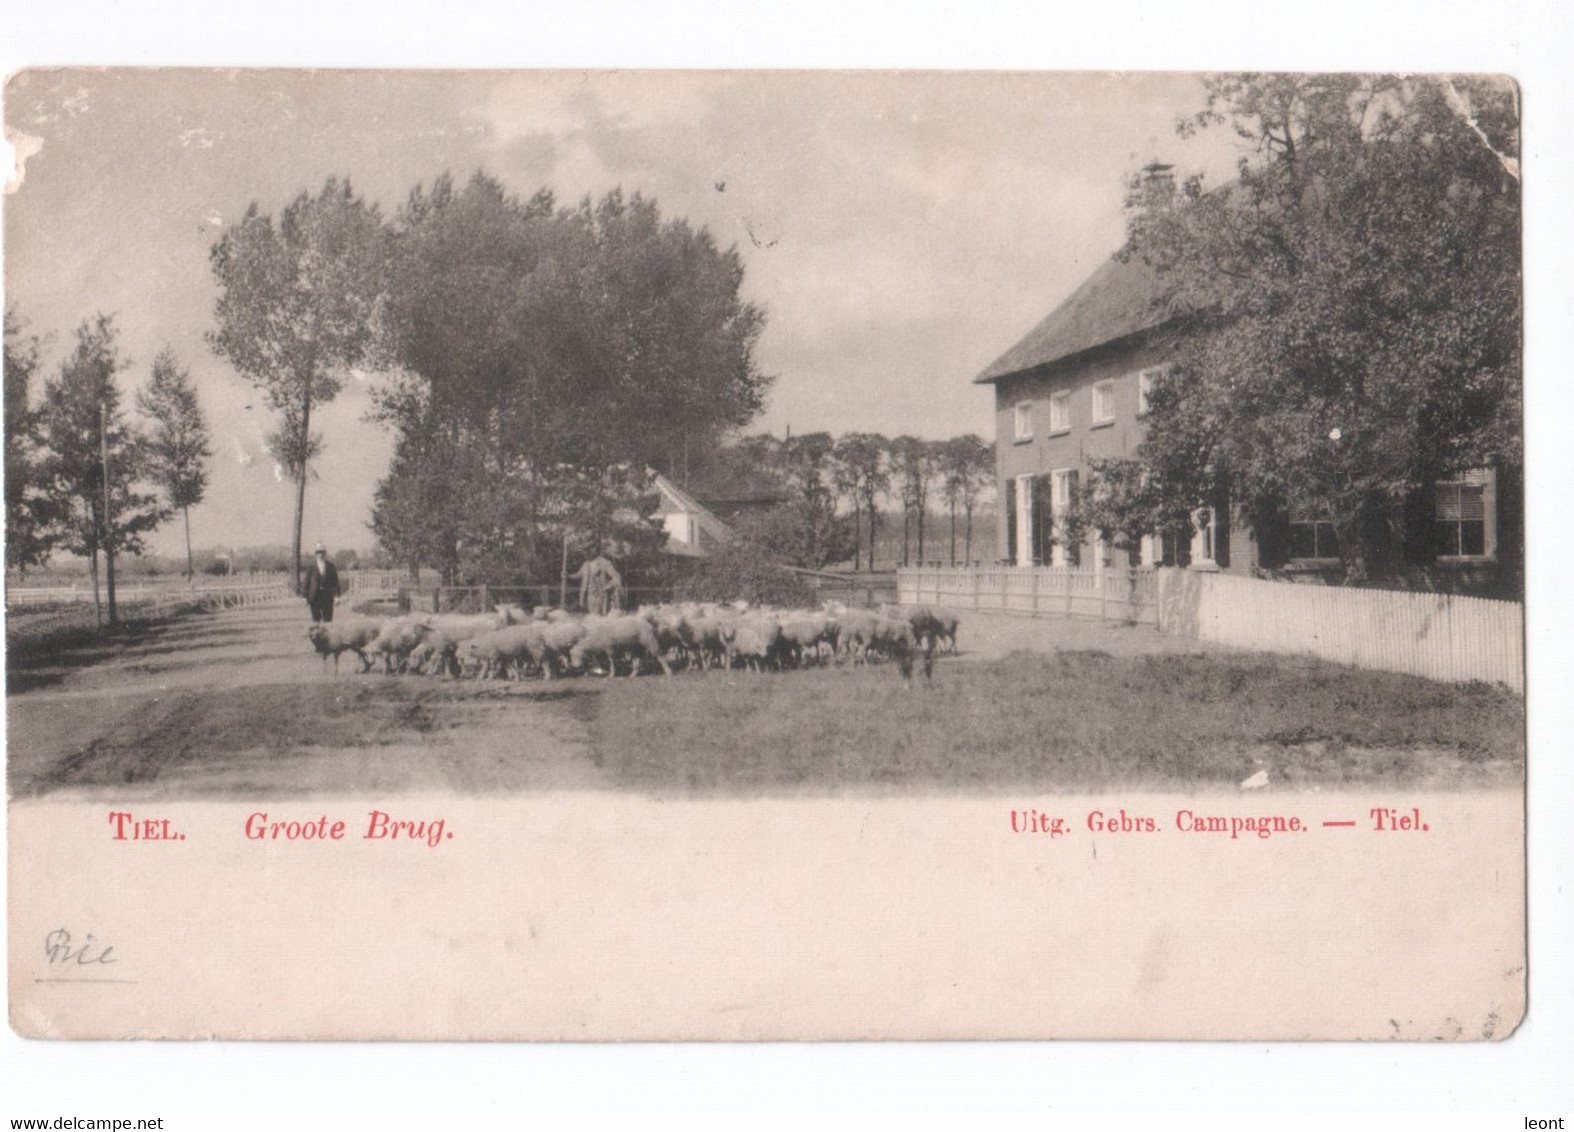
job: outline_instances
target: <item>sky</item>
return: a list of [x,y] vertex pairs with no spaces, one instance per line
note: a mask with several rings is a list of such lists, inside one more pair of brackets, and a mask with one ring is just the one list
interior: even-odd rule
[[[1124,180],[1154,157],[1217,181],[1230,176],[1244,144],[1225,128],[1180,140],[1174,124],[1202,106],[1202,78],[1182,73],[382,71],[24,70],[5,89],[5,124],[23,161],[20,182],[4,201],[6,301],[44,341],[45,374],[54,373],[81,320],[112,311],[120,329],[128,394],[167,344],[191,371],[215,439],[209,491],[191,517],[198,548],[288,543],[294,492],[261,443],[274,421],[251,386],[204,345],[217,293],[207,259],[213,242],[253,201],[267,214],[338,174],[391,215],[415,185],[485,169],[523,196],[549,186],[565,204],[618,187],[655,197],[664,213],[704,225],[745,261],[745,295],[768,313],[756,359],[776,381],[754,431],[864,430],[935,438],[993,431],[992,392],[970,380],[1060,302],[1122,242]],[[313,414],[326,443],[307,494],[304,540],[366,549],[373,487],[386,471],[393,438],[364,418],[377,373],[356,373],[336,402]],[[179,554],[183,532],[171,523],[148,540],[154,553]]]

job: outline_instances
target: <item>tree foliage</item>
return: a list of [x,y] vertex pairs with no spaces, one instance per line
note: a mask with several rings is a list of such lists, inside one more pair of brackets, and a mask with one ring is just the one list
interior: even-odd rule
[[931,494],[942,464],[942,449],[937,443],[910,436],[900,436],[890,442],[889,449],[892,474],[903,510],[903,565],[908,563],[909,525],[916,527],[916,555],[921,562],[925,556],[925,529]]
[[[769,381],[753,360],[764,315],[740,296],[743,266],[735,250],[720,251],[707,230],[662,216],[654,200],[615,192],[562,209],[547,191],[521,201],[483,173],[460,189],[444,176],[428,191],[418,186],[394,221],[385,325],[388,356],[407,375],[381,392],[375,415],[395,431],[399,451],[379,494],[374,526],[384,547],[400,559],[458,563],[462,547],[490,547],[486,560],[531,573],[557,553],[570,499],[586,505],[585,487],[607,490],[584,514],[623,515],[649,492],[627,489],[628,468],[671,469],[689,446],[707,446],[757,414]],[[598,519],[578,526],[571,538],[586,545],[607,537],[639,542],[637,527],[615,532]],[[418,531],[421,509],[438,531]]]
[[146,474],[163,492],[168,505],[185,516],[188,578],[192,573],[189,509],[203,500],[208,482],[207,460],[211,457],[210,434],[188,371],[180,365],[172,350],[166,348],[155,357],[147,385],[138,392],[137,409],[152,422],[145,440]]
[[889,490],[892,482],[889,441],[879,434],[864,432],[850,432],[839,438],[836,445],[836,481],[855,503],[855,544],[857,533],[858,508],[862,511],[868,530],[868,569],[874,570],[875,542],[878,530],[879,503]]
[[39,343],[37,337],[25,334],[20,316],[9,306],[4,313],[4,351],[3,358],[5,450],[6,568],[22,570],[45,563],[53,542],[52,527],[58,522],[49,497],[43,493],[39,465],[41,459],[38,410],[32,403],[32,383],[39,366]]
[[712,555],[699,561],[676,585],[675,594],[679,601],[708,601],[723,602],[740,600],[789,608],[811,606],[814,602],[814,590],[803,577],[783,568],[770,549],[747,537],[732,539]]
[[[1127,254],[1142,257],[1167,280],[1186,326],[1170,371],[1155,384],[1143,457],[1180,507],[1208,502],[1213,480],[1222,476],[1256,528],[1280,519],[1291,501],[1315,500],[1327,505],[1350,582],[1379,576],[1425,551],[1418,543],[1416,502],[1435,480],[1478,466],[1516,468],[1521,464],[1520,195],[1507,161],[1517,162],[1517,110],[1513,88],[1489,81],[1340,75],[1270,76],[1247,74],[1210,79],[1204,110],[1181,124],[1181,133],[1227,125],[1255,146],[1233,183],[1211,191],[1195,176],[1174,193],[1155,191],[1153,181],[1133,181]],[[1466,98],[1475,116],[1468,122],[1455,109]]]
[[1191,488],[1177,490],[1166,484],[1155,470],[1137,458],[1090,458],[1083,483],[1075,495],[1065,517],[1063,538],[1078,545],[1090,535],[1104,539],[1112,549],[1130,554],[1138,553],[1145,536],[1157,535],[1185,545],[1192,531],[1192,508],[1186,504]]
[[355,195],[348,180],[329,179],[315,196],[303,191],[274,219],[253,203],[239,223],[229,228],[211,250],[210,263],[221,292],[215,308],[216,327],[206,336],[211,348],[258,388],[279,417],[279,426],[268,438],[271,452],[297,484],[292,544],[298,579],[305,492],[310,463],[320,453],[321,439],[310,427],[313,408],[334,400],[348,371],[371,358],[377,339],[377,314],[386,262],[384,229],[377,208]]
[[[96,555],[108,543],[116,553],[141,553],[144,537],[170,515],[153,494],[137,489],[147,467],[144,441],[123,420],[116,374],[125,366],[118,353],[117,332],[110,316],[101,315],[77,327],[75,345],[55,376],[45,383],[38,421],[44,453],[38,469],[41,485],[52,500],[60,543],[69,552],[89,557],[96,569]],[[107,446],[111,515],[106,526],[103,453]],[[106,427],[101,442],[101,419]]]
[[963,510],[965,520],[963,562],[972,562],[973,518],[984,494],[993,481],[995,466],[993,446],[974,434],[965,434],[939,443],[937,454],[938,466],[941,477],[941,494],[950,512],[950,562],[956,563],[956,511],[959,505]]

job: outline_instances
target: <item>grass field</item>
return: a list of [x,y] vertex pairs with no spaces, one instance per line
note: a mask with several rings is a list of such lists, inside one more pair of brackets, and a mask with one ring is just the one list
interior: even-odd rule
[[1232,786],[1266,768],[1272,786],[1299,788],[1391,782],[1434,786],[1515,783],[1523,776],[1523,703],[1508,692],[1480,685],[1458,687],[1290,658],[1227,655],[1114,657],[1100,652],[1064,652],[1057,655],[1021,653],[996,661],[941,664],[932,685],[904,689],[890,668],[821,669],[758,677],[739,672],[697,679],[620,681],[595,698],[576,701],[589,726],[594,758],[621,783],[656,791],[715,792],[860,788],[982,791],[1006,787],[1082,790]]

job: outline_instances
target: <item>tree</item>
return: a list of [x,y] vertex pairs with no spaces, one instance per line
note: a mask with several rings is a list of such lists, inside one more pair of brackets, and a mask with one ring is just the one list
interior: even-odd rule
[[736,535],[754,545],[778,563],[799,568],[820,569],[856,557],[857,550],[849,517],[836,514],[834,509],[798,497],[761,513],[744,516],[736,521],[733,528]]
[[167,347],[156,356],[147,386],[138,393],[138,410],[152,421],[152,429],[146,440],[147,472],[149,479],[161,488],[170,507],[181,512],[184,519],[188,581],[193,575],[189,509],[203,499],[209,477],[204,463],[211,457],[208,429],[187,370],[180,366],[173,352]]
[[[656,561],[667,540],[665,530],[656,514],[661,499],[649,470],[628,464],[603,467],[562,464],[543,471],[544,495],[551,505],[540,517],[549,542],[560,548],[559,577],[564,563],[603,556],[619,561],[624,580],[632,584],[658,570]],[[538,566],[536,576],[545,574]]]
[[742,522],[738,528],[783,563],[804,568],[820,568],[857,557],[856,533],[843,516],[839,515],[835,482],[835,439],[825,431],[791,436],[775,448],[776,468],[790,496],[787,502]]
[[1146,536],[1167,537],[1173,541],[1189,537],[1192,521],[1190,508],[1175,501],[1185,495],[1166,487],[1147,464],[1137,458],[1090,458],[1084,483],[1073,499],[1064,520],[1066,542],[1081,542],[1089,533],[1105,540],[1113,549],[1134,555]]
[[[1143,457],[1181,507],[1210,503],[1220,481],[1241,504],[1262,546],[1291,503],[1313,501],[1326,508],[1337,537],[1347,583],[1382,577],[1430,557],[1425,495],[1435,481],[1468,469],[1495,465],[1515,481],[1522,463],[1520,215],[1516,100],[1511,85],[1472,79],[1231,75],[1208,80],[1206,108],[1181,126],[1183,133],[1227,123],[1257,147],[1234,183],[1209,192],[1195,176],[1172,194],[1151,179],[1133,182],[1127,255],[1140,256],[1168,282],[1185,330],[1169,373],[1155,384]],[[1475,117],[1464,121],[1451,103],[1467,98]]]
[[[835,448],[840,480],[868,518],[868,569],[873,572],[879,512],[877,503],[890,488],[891,474],[888,440],[876,433],[853,432],[840,436]],[[855,568],[856,564],[856,528],[857,516],[855,512]]]
[[437,568],[445,583],[453,584],[458,571],[461,532],[467,512],[464,505],[467,474],[461,463],[462,455],[432,411],[427,390],[417,379],[396,380],[382,391],[373,418],[395,422],[397,437],[389,472],[376,486],[371,521],[367,524],[383,550],[417,579],[423,563]]
[[788,437],[782,444],[779,459],[783,476],[794,495],[809,504],[835,510],[835,492],[833,484],[833,467],[835,440],[828,432],[821,431]]
[[277,224],[253,203],[239,223],[231,227],[211,250],[210,263],[221,292],[215,307],[216,328],[206,336],[210,347],[257,387],[280,418],[279,428],[269,436],[270,451],[296,483],[296,499],[291,543],[293,580],[299,588],[301,538],[309,464],[321,450],[321,437],[311,430],[313,408],[331,401],[342,388],[344,374],[372,356],[385,261],[385,238],[378,210],[355,195],[349,182],[330,178],[315,197],[303,190],[281,213]]
[[[114,619],[114,551],[141,552],[143,535],[157,527],[170,513],[157,505],[156,496],[135,490],[145,459],[142,441],[120,418],[120,393],[114,376],[124,366],[117,349],[117,332],[110,316],[101,315],[77,327],[75,348],[62,364],[58,375],[45,383],[38,421],[45,453],[38,470],[59,518],[58,537],[67,551],[89,557],[96,604],[98,600],[98,552],[104,550],[108,579],[111,623]],[[106,461],[110,471],[106,494],[104,472]]]
[[994,469],[994,448],[975,434],[965,434],[940,443],[938,458],[942,484],[942,495],[948,505],[950,520],[950,564],[956,565],[956,508],[962,506],[965,518],[964,551],[963,561],[971,563],[972,521],[980,496],[992,480]]
[[890,447],[893,470],[903,507],[903,565],[908,565],[909,529],[910,518],[915,518],[917,553],[920,561],[924,558],[925,522],[930,494],[939,464],[937,444],[914,437],[902,436],[892,441]]
[[[421,542],[415,500],[442,497],[445,546],[483,548],[491,569],[538,574],[560,556],[567,506],[586,506],[602,516],[627,512],[631,503],[620,481],[630,468],[670,469],[758,414],[769,381],[752,358],[764,314],[741,299],[742,265],[735,249],[719,250],[707,230],[664,218],[653,200],[618,192],[562,210],[545,189],[523,201],[480,172],[460,190],[446,177],[413,192],[392,225],[392,262],[384,318],[388,354],[409,376],[380,391],[374,415],[396,432],[398,452],[372,522],[388,549],[403,556]],[[588,541],[601,521],[569,525]],[[588,501],[581,489],[611,493]]]
[[745,537],[728,540],[714,555],[697,561],[675,587],[678,600],[722,602],[740,600],[788,608],[801,608],[814,604],[815,591],[802,576],[784,568],[769,550]]
[[22,321],[13,308],[7,307],[4,314],[4,350],[3,361],[5,452],[6,568],[21,570],[46,562],[52,543],[51,528],[59,518],[52,513],[49,498],[41,493],[39,465],[39,412],[31,403],[32,379],[39,366],[39,343],[36,337],[24,334]]

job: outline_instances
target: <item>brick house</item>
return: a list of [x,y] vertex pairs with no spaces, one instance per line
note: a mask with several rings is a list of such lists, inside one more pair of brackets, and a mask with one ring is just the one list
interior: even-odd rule
[[[1146,427],[1146,396],[1183,330],[1159,280],[1144,263],[1111,258],[1027,334],[973,380],[994,387],[999,507],[998,558],[1009,565],[1126,566],[1125,556],[1098,542],[1072,548],[1051,537],[1093,458],[1134,457]],[[1520,588],[1522,525],[1517,489],[1500,490],[1498,473],[1481,469],[1433,486],[1426,504],[1434,556],[1411,579],[1418,588],[1512,594]],[[1335,581],[1341,571],[1331,525],[1316,506],[1292,508],[1280,528],[1255,535],[1223,496],[1196,511],[1190,542],[1145,538],[1130,564],[1170,565],[1304,581]]]

